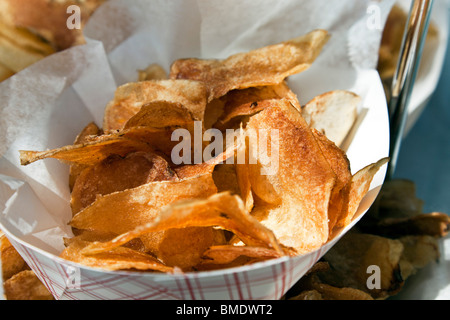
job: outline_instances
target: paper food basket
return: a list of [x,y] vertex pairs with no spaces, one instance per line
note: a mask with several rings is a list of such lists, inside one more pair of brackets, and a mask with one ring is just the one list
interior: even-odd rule
[[137,70],[156,62],[168,70],[171,62],[179,58],[224,58],[233,53],[249,50],[290,39],[319,28],[328,30],[332,37],[311,69],[288,79],[289,84],[302,103],[321,93],[338,89],[353,91],[363,97],[359,112],[367,111],[347,152],[353,172],[389,155],[389,127],[386,100],[379,76],[375,69],[383,25],[393,1],[334,0],[308,1],[242,1],[202,0],[164,1],[151,0],[119,1],[111,0],[97,10],[85,28],[87,44],[55,54],[33,65],[0,84],[0,226],[10,241],[43,283],[57,299],[215,299],[234,300],[279,299],[350,229],[372,204],[385,178],[386,168],[382,168],[372,181],[371,190],[361,203],[356,219],[334,239],[318,250],[298,257],[282,258],[226,270],[178,274],[163,274],[136,272],[108,272],[68,262],[58,257],[63,248],[63,237],[72,235],[67,223],[71,218],[69,202],[68,166],[51,158],[25,167],[20,165],[18,150],[45,150],[73,143],[74,138],[90,120],[101,125],[104,108],[112,97],[117,86],[137,79]]

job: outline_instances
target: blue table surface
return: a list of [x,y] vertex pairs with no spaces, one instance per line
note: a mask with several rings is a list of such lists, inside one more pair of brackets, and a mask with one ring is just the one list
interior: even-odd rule
[[424,201],[424,212],[442,212],[450,214],[450,50],[448,47],[440,80],[436,89],[425,109],[420,117],[414,126],[402,142],[396,170],[394,174],[394,178],[402,178],[414,181],[416,185],[417,196]]

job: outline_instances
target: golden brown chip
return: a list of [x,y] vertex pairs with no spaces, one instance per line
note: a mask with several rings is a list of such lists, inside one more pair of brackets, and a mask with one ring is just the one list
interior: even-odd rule
[[[281,204],[282,200],[281,196],[274,186],[273,181],[270,177],[271,176],[260,174],[264,167],[259,163],[255,164],[237,165],[241,171],[244,167],[248,176],[248,184],[247,188],[251,188],[251,195],[247,195],[250,200],[249,209],[251,209],[251,201],[255,202],[254,198],[257,197],[263,201],[270,204],[277,205]],[[240,176],[243,181],[245,181],[245,174],[240,173]],[[245,188],[245,182],[244,185]]]
[[194,271],[196,266],[201,262],[203,252],[212,246],[222,244],[225,242],[223,230],[218,230],[211,227],[188,227],[186,228],[176,228],[147,234],[145,238],[147,247],[151,253],[166,265],[176,267],[184,271]]
[[221,99],[217,99],[213,99],[212,101],[208,102],[205,109],[204,120],[204,124],[205,130],[207,130],[213,127],[214,125],[224,113],[225,102]]
[[350,167],[350,163],[344,151],[338,147],[323,134],[313,128],[312,132],[316,139],[322,152],[336,176],[336,182],[333,188],[328,209],[329,227],[330,232],[332,231],[336,223],[342,212],[346,207],[346,203],[349,199],[348,191],[348,187],[346,187],[352,178]]
[[213,158],[201,163],[197,164],[186,164],[175,167],[174,170],[179,178],[183,179],[192,177],[207,174],[212,174],[214,170],[217,165],[222,164],[226,162],[228,158],[230,158],[234,156],[236,150],[240,147],[239,142],[230,146],[226,146],[224,152]]
[[75,215],[70,223],[71,226],[76,228],[116,234],[117,235],[129,232],[140,226],[153,222],[159,215],[160,210],[166,206],[177,201],[191,199],[202,198],[217,192],[211,173],[199,176],[196,176],[178,181],[157,181],[148,183],[134,188],[97,197],[96,201]]
[[357,108],[361,101],[359,96],[352,92],[341,90],[335,90],[317,96],[305,105],[302,108],[302,115],[310,126],[325,134],[329,140],[333,141],[337,146],[341,146],[346,136],[347,136],[355,122],[357,117]]
[[5,281],[21,271],[28,270],[29,268],[25,261],[16,250],[12,245],[10,241],[8,240],[4,234],[0,236],[0,259],[1,263],[2,277],[3,281]]
[[223,192],[228,191],[233,194],[240,194],[239,186],[238,184],[235,166],[234,164],[221,164],[217,166],[213,172],[213,178],[216,185],[218,189],[218,192]]
[[43,59],[46,56],[38,52],[28,51],[21,47],[20,47],[9,39],[4,37],[0,37],[0,62],[15,72],[18,72],[35,63]]
[[329,34],[324,30],[315,30],[305,35],[277,44],[271,45],[251,51],[233,55],[224,60],[181,59],[176,61],[172,64],[169,76],[172,79],[188,79],[202,81],[209,88],[209,101],[223,96],[228,92],[235,89],[243,89],[251,87],[280,84],[286,77],[307,70],[320,53],[329,38]]
[[54,298],[48,290],[39,279],[33,271],[29,270],[25,270],[18,273],[14,275],[10,278],[4,282],[4,293],[7,300],[54,300]]
[[162,66],[158,64],[155,63],[150,65],[145,69],[143,70],[138,70],[138,79],[139,81],[158,80],[164,80],[168,78],[168,76],[166,72]]
[[84,250],[84,254],[92,254],[106,251],[126,243],[132,239],[151,233],[176,228],[217,226],[235,233],[245,244],[253,246],[261,246],[274,249],[281,254],[284,254],[283,250],[278,243],[272,232],[247,213],[241,200],[238,196],[227,193],[213,194],[210,198],[176,202],[162,210],[159,214],[153,221],[146,224],[141,224],[131,231],[123,234],[111,241],[107,242],[93,243]]
[[[279,147],[278,170],[273,174],[267,174],[265,181],[271,186],[264,190],[271,190],[271,198],[273,195],[272,190],[281,201],[281,205],[276,205],[270,210],[255,209],[253,213],[265,226],[273,230],[282,245],[294,248],[299,253],[307,252],[319,247],[328,240],[328,206],[332,189],[335,184],[336,177],[327,160],[324,156],[313,134],[298,110],[292,106],[288,100],[273,100],[272,105],[251,118],[247,125],[246,131],[251,129],[255,132],[262,130],[269,132],[276,129],[279,133]],[[255,169],[256,175],[249,175],[253,192],[253,186],[263,181],[257,177],[262,174]],[[268,198],[263,194],[254,193],[262,199]]]
[[55,52],[55,51],[51,46],[27,29],[10,25],[0,22],[0,63],[13,72],[18,72],[38,61]]
[[356,213],[360,203],[363,198],[367,193],[369,191],[370,185],[375,175],[379,170],[383,166],[390,160],[387,158],[383,158],[377,162],[369,165],[360,170],[354,174],[351,180],[346,187],[348,194],[348,199],[345,203],[345,208],[341,212],[341,214],[338,218],[335,225],[338,228],[347,226],[351,222],[354,217]]
[[28,29],[18,26],[14,26],[10,24],[1,22],[0,23],[0,35],[14,41],[17,45],[30,51],[40,52],[45,55],[49,55],[55,52],[55,49],[51,45]]
[[241,246],[229,245],[223,245],[221,246],[214,246],[209,248],[204,252],[203,257],[207,263],[218,264],[228,264],[232,262],[236,259],[242,256],[262,260],[277,258],[283,256],[275,250],[264,247]]
[[171,150],[178,143],[171,140],[172,131],[163,129],[157,129],[149,127],[134,127],[120,131],[94,137],[90,137],[85,143],[73,145],[68,145],[63,147],[45,151],[30,151],[20,150],[20,160],[22,165],[28,165],[36,161],[48,158],[54,158],[71,164],[75,163],[85,165],[93,165],[105,159],[109,156],[113,154],[124,156],[130,152],[143,151],[152,152],[158,149],[165,154],[170,156]]
[[[85,43],[83,32],[85,24],[95,9],[108,0],[60,0],[56,1],[38,0],[2,0],[1,18],[7,23],[27,28],[47,41],[58,50],[63,50],[73,46]],[[70,5],[75,5],[79,7],[80,11],[80,28],[70,29],[68,27],[69,16],[68,9]]]
[[207,271],[222,270],[230,268],[240,267],[245,265],[249,265],[260,261],[260,260],[256,258],[256,259],[244,256],[241,256],[229,263],[224,264],[210,263],[209,264],[207,260],[204,260],[196,266],[194,267],[198,271]]
[[5,66],[1,63],[0,64],[0,82],[5,80],[9,78],[10,77],[16,73],[9,68]]
[[297,296],[290,299],[291,300],[345,300],[349,301],[358,300],[375,300],[368,294],[361,290],[347,287],[345,288],[340,288],[321,283],[318,283],[313,286],[317,289],[303,292]]
[[193,126],[194,121],[196,120],[193,115],[189,110],[179,103],[164,101],[154,101],[142,106],[138,113],[137,113],[124,124],[124,129],[135,127],[171,128],[175,127],[188,128],[189,126]]
[[137,113],[140,111],[143,106],[156,101],[165,101],[171,103],[177,103],[181,105],[190,112],[195,120],[203,121],[207,101],[206,100],[207,94],[205,86],[201,82],[186,80],[156,80],[152,81],[145,81],[130,83],[121,86],[117,89],[113,100],[107,104],[104,114],[103,128],[105,132],[122,129],[126,122]]
[[63,238],[64,242],[64,246],[67,247],[73,242],[76,241],[88,242],[99,241],[108,241],[114,238],[116,234],[110,233],[106,233],[88,230],[75,230],[77,231],[74,237],[67,238],[65,237]]
[[116,134],[103,135],[82,144],[70,145],[55,149],[44,151],[33,151],[21,150],[20,155],[21,165],[28,165],[36,161],[48,158],[54,158],[66,162],[87,165],[92,165],[106,158],[112,154],[124,155],[130,152],[141,150],[148,150],[149,146],[145,142],[128,139],[122,134]]
[[[235,160],[236,166],[235,164],[236,177],[238,186],[240,191],[240,195],[244,202],[246,210],[249,212],[253,209],[254,203],[254,198],[251,185],[249,173],[249,160],[250,158],[247,146],[247,139],[245,135],[244,138],[241,138],[242,141],[239,148],[237,150]],[[242,159],[239,162],[238,159]]]
[[82,254],[82,250],[92,242],[75,239],[63,251],[60,255],[61,258],[95,268],[98,268],[106,270],[127,270],[131,269],[148,271],[148,270],[164,272],[172,272],[173,268],[165,265],[160,261],[150,255],[125,247],[121,247],[113,248],[112,250],[93,255],[86,256]]
[[155,181],[176,181],[178,178],[165,159],[156,153],[142,152],[134,152],[122,157],[118,155],[112,155],[97,164],[85,169],[79,176],[75,183],[71,196],[71,206],[73,214],[77,213],[88,206],[95,201],[98,196],[105,195],[115,192],[133,188]]
[[[101,134],[101,129],[93,122],[91,122],[84,128],[76,138],[74,142],[75,145],[85,143],[88,139],[88,137],[93,136],[97,136]],[[70,164],[69,181],[69,186],[70,190],[72,190],[75,182],[79,174],[87,167],[86,165],[72,164],[71,166]]]
[[316,290],[306,290],[295,296],[290,298],[289,300],[306,300],[304,301],[312,300],[310,301],[317,300],[324,300],[324,299],[320,293]]
[[244,116],[250,116],[255,114],[264,109],[268,104],[263,101],[265,100],[280,99],[284,98],[289,100],[295,106],[300,110],[301,108],[296,96],[290,89],[284,80],[282,83],[276,85],[270,86],[253,87],[240,90],[233,90],[229,92],[223,97],[221,98],[224,102],[224,109],[222,115],[214,125],[215,128],[223,129],[235,127],[235,122]]

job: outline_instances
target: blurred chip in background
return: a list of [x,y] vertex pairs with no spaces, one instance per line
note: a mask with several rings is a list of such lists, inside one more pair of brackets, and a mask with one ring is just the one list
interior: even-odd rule
[[[53,53],[84,43],[82,31],[85,24],[96,8],[107,0],[0,0],[0,81],[5,80],[15,73],[20,71],[32,64]],[[72,14],[67,10],[70,5],[77,5],[80,9],[80,28],[69,29],[66,22]]]

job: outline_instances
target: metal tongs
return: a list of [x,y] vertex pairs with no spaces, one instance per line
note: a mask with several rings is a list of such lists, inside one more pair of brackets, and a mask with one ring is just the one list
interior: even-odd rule
[[403,37],[401,49],[396,69],[391,86],[391,96],[388,105],[390,120],[390,161],[387,173],[387,179],[392,179],[396,168],[401,142],[402,142],[404,129],[408,113],[409,102],[416,77],[426,37],[428,30],[431,13],[434,0],[413,0],[411,6]]

